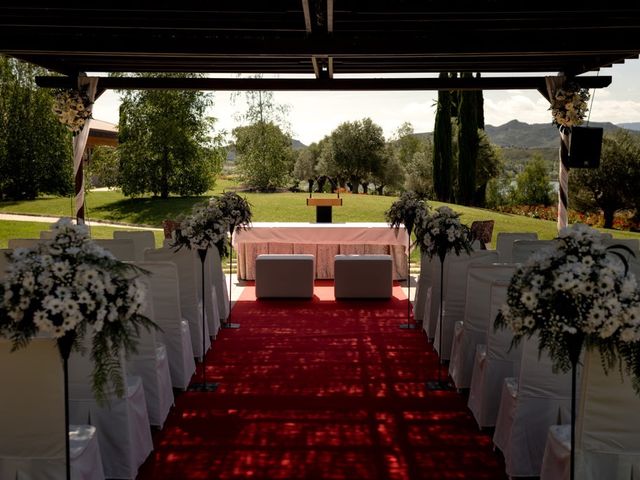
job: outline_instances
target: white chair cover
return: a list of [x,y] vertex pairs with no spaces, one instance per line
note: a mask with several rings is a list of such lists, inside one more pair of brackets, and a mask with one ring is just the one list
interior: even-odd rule
[[182,317],[188,319],[192,343],[192,349],[196,358],[201,359],[211,346],[207,321],[202,322],[201,284],[202,280],[201,265],[197,252],[183,248],[176,252],[169,248],[145,250],[145,261],[151,261],[155,262],[170,261],[176,265],[179,277],[180,304]]
[[[148,332],[145,328],[141,329],[136,353],[130,355],[127,361],[127,366],[131,375],[138,376],[142,379],[150,425],[162,428],[171,407],[174,403],[174,398],[167,351],[165,345],[158,340],[155,329]],[[153,321],[157,322],[154,310],[151,289],[148,279],[142,278],[147,287],[147,301],[144,314]]]
[[[640,470],[640,416],[638,412],[640,405],[640,397],[633,391],[631,377],[625,373],[621,375],[617,369],[606,374],[601,363],[600,354],[596,351],[586,352],[576,415],[576,478],[587,480],[598,480],[602,479],[623,480],[640,477],[635,476]],[[564,473],[569,471],[570,459],[570,424],[551,426],[548,436],[540,479],[552,480],[568,478]]]
[[113,233],[113,239],[133,239],[135,260],[140,261],[144,261],[144,251],[147,249],[152,249],[156,248],[155,241],[155,236],[153,232],[148,230],[133,230],[129,231],[123,230],[115,230]]
[[155,321],[163,331],[156,333],[162,343],[166,346],[169,362],[172,386],[179,389],[186,390],[196,369],[188,321],[182,317],[180,303],[179,283],[177,266],[172,262],[165,261],[161,262],[134,262],[139,266],[150,273],[145,278],[149,286],[149,299],[153,304]]
[[527,261],[532,254],[540,250],[551,246],[554,244],[554,240],[514,240],[512,248],[512,263],[523,263]]
[[545,350],[539,356],[537,335],[522,341],[522,355],[518,379],[508,377],[504,380],[493,440],[494,445],[500,449],[504,455],[506,472],[510,476],[539,476],[549,426],[559,423],[562,411],[570,411],[571,387],[570,374],[552,373],[551,361]]
[[93,365],[89,355],[90,338],[86,338],[87,351],[85,355],[73,351],[69,360],[70,419],[72,423],[86,422],[95,426],[97,430],[105,477],[119,479],[135,479],[139,468],[153,449],[149,419],[147,411],[144,388],[140,377],[128,375],[125,360],[121,358],[121,366],[126,383],[124,396],[120,399],[114,394],[109,395],[109,404],[101,407],[95,399],[91,385],[91,376]]
[[[0,411],[0,478],[10,480],[21,478],[52,480],[62,480],[66,477],[64,424],[64,383],[62,361],[55,341],[48,338],[35,338],[26,347],[11,353],[11,341],[0,339]],[[101,480],[105,478],[100,453],[96,428],[88,425],[70,425],[69,435],[70,439],[71,475],[73,480]]]
[[[434,257],[429,263],[428,267],[429,271],[427,277],[431,280],[427,286],[428,291],[426,303],[428,303],[429,308],[425,308],[423,319],[423,328],[429,340],[433,340],[435,336],[435,331],[439,316],[441,285],[440,277],[441,273],[441,263],[438,257]],[[446,256],[443,268],[443,282],[446,286],[448,273],[448,266],[452,256]]]
[[480,263],[472,262],[469,266],[467,280],[464,320],[455,325],[454,335],[451,350],[451,360],[449,366],[449,373],[457,389],[466,389],[470,387],[477,344],[487,344],[487,332],[492,322],[491,314],[491,287],[493,282],[497,280],[510,280],[516,268],[515,264],[505,263]]
[[217,333],[222,323],[229,317],[229,290],[227,286],[227,279],[223,271],[221,258],[217,248],[210,248],[206,256],[207,272],[211,274],[207,278],[211,292],[212,300],[211,304],[216,311],[213,315],[217,316],[215,323],[215,329],[210,332],[214,337]]
[[513,262],[513,243],[517,240],[537,240],[538,238],[537,233],[533,232],[498,232],[496,239],[496,250],[498,251],[499,259],[498,261],[502,263],[509,263]]
[[[444,304],[442,310],[442,322],[438,321],[435,327],[434,346],[439,355],[441,361],[449,361],[455,323],[463,319],[466,299],[467,273],[469,265],[473,262],[480,263],[496,263],[498,255],[495,250],[479,250],[457,256],[451,253],[449,263],[444,266],[448,267],[445,276]],[[442,343],[440,352],[440,328],[442,328]]]
[[486,333],[486,345],[477,345],[468,401],[468,406],[480,428],[495,426],[503,382],[506,377],[514,377],[519,371],[519,364],[522,352],[522,344],[511,348],[511,342],[513,335],[510,329],[494,329],[493,323],[501,307],[506,301],[509,282],[497,281],[492,283],[490,320]]
[[136,261],[135,245],[133,239],[93,239],[95,243],[111,253],[116,259],[123,261]]
[[[423,324],[426,311],[425,306],[426,306],[429,289],[433,283],[432,273],[433,269],[431,265],[434,262],[426,254],[422,253],[420,263],[420,271],[414,294],[413,309],[414,320],[419,324]],[[439,264],[439,260],[435,259]]]

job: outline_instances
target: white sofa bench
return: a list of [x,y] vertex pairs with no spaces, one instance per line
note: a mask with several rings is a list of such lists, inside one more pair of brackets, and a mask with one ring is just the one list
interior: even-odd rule
[[315,256],[308,254],[261,254],[256,257],[256,275],[255,282],[257,298],[309,298],[313,297],[315,270]]
[[368,255],[336,255],[334,267],[335,281],[335,299],[346,298],[391,298],[393,288],[393,264],[391,255],[375,254]]

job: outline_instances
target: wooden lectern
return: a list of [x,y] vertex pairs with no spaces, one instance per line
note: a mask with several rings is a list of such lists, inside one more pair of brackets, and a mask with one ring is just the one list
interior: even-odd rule
[[332,223],[332,206],[342,206],[342,198],[307,198],[307,206],[316,206],[316,223]]

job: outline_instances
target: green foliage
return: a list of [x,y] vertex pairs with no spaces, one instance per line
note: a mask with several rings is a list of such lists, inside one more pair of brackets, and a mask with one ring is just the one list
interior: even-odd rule
[[295,161],[295,155],[293,151],[291,137],[282,131],[276,123],[259,121],[249,126],[236,127],[233,131],[237,156],[237,171],[242,182],[249,188],[264,192],[273,191],[286,186],[290,181],[290,177]]
[[[221,172],[225,154],[221,146],[221,139],[210,135],[215,119],[205,117],[206,110],[212,103],[211,97],[203,92],[188,90],[146,90],[142,91],[128,91],[124,93],[120,109],[119,137],[120,173],[119,183],[125,196],[136,196],[149,192],[166,199],[171,192],[183,195],[202,194],[213,186],[216,176]],[[182,74],[164,74],[171,77],[186,76]]]
[[115,189],[119,184],[120,166],[120,162],[117,148],[101,145],[93,148],[90,160],[85,166],[86,188],[110,187]]
[[[436,197],[439,201],[450,201],[452,197],[452,170],[453,156],[451,142],[452,137],[451,122],[451,93],[447,91],[442,90],[438,92],[438,103],[435,121],[433,149],[433,185]],[[442,71],[439,78],[447,78],[448,74]]]
[[478,130],[479,145],[478,146],[476,168],[475,190],[473,204],[477,206],[486,206],[486,194],[488,183],[491,179],[498,177],[503,170],[504,166],[501,155],[501,150],[497,147],[491,144],[489,138],[483,130]]
[[640,194],[637,187],[640,181],[640,140],[623,129],[610,134],[606,134],[603,139],[600,168],[594,169],[572,169],[570,173],[570,190],[571,200],[575,202],[577,208],[589,211],[599,208],[603,211],[605,228],[611,228],[615,212],[625,208],[633,208],[637,211],[640,206]]
[[526,166],[524,171],[516,177],[516,185],[513,193],[514,203],[524,205],[551,205],[552,189],[548,172],[544,160],[539,157],[534,157]]
[[48,73],[44,69],[0,55],[0,198],[32,199],[43,193],[66,195],[72,191],[72,158],[71,135],[59,121],[53,112],[53,98],[49,90],[37,88],[34,76]]

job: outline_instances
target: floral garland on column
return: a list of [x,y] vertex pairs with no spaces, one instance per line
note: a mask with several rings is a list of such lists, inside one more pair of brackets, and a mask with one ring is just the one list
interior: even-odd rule
[[575,82],[566,82],[564,86],[554,91],[550,103],[549,109],[552,113],[552,124],[562,130],[569,129],[574,126],[578,126],[582,124],[588,110],[588,101],[590,96],[588,89],[582,88]]
[[87,121],[91,118],[91,107],[92,103],[85,89],[78,90],[74,89],[59,89],[54,91],[54,98],[53,111],[57,116],[58,120],[70,130],[75,137],[82,129]]
[[623,245],[604,246],[601,232],[581,224],[576,224],[562,230],[553,246],[535,254],[515,272],[508,287],[507,300],[494,322],[495,328],[510,328],[514,333],[513,344],[517,345],[524,337],[530,337],[536,332],[539,337],[539,349],[548,351],[556,371],[568,372],[571,368],[570,352],[577,339],[579,345],[584,344],[589,349],[596,349],[601,353],[606,372],[615,366],[617,359],[632,376],[634,389],[640,394],[640,293],[635,277],[626,271],[626,262],[620,250],[630,251]]
[[120,366],[120,352],[134,352],[141,327],[157,328],[156,324],[144,315],[146,289],[138,277],[143,271],[132,265],[119,261],[109,252],[90,240],[86,226],[73,224],[70,219],[61,219],[52,226],[53,238],[32,248],[18,248],[8,255],[9,262],[4,280],[0,284],[0,335],[12,340],[14,350],[27,346],[31,339],[41,334],[47,335],[58,341],[58,346],[67,345],[67,355],[72,350],[80,351],[83,347],[83,339],[88,336],[92,337],[91,356],[94,363],[92,378],[93,390],[98,402],[106,403],[110,384],[118,396],[124,395],[125,384]]

